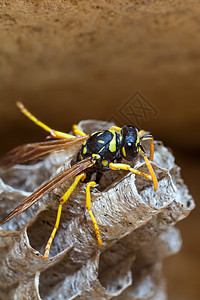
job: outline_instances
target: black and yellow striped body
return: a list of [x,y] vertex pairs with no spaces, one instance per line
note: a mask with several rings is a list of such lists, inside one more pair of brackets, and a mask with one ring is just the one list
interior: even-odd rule
[[119,159],[120,153],[120,134],[114,130],[107,130],[103,131],[99,131],[92,134],[89,138],[89,139],[84,142],[80,151],[78,154],[78,160],[80,160],[84,159],[88,157],[93,157],[96,161],[95,165],[89,169],[85,170],[86,174],[90,175],[93,173],[102,173],[106,171],[110,170],[109,163]]

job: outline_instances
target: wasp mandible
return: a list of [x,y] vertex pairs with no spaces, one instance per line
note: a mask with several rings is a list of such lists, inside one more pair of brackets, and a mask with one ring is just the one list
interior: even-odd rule
[[[44,196],[71,178],[75,177],[74,181],[68,189],[60,199],[55,225],[45,248],[44,258],[48,258],[51,245],[59,225],[61,216],[62,208],[80,181],[86,183],[86,208],[89,213],[93,223],[98,245],[102,245],[102,241],[99,228],[91,209],[91,201],[90,188],[98,184],[104,172],[111,170],[126,170],[149,179],[153,182],[154,190],[157,190],[158,184],[156,176],[150,162],[153,161],[154,150],[153,139],[152,135],[146,134],[143,130],[139,131],[136,127],[126,125],[121,128],[117,126],[113,126],[107,130],[98,131],[88,135],[78,129],[77,125],[73,125],[73,129],[74,135],[68,134],[60,131],[54,130],[39,120],[27,110],[21,102],[17,102],[17,105],[23,114],[36,124],[48,132],[53,140],[47,140],[43,142],[37,143],[26,144],[13,149],[3,156],[0,160],[0,166],[9,167],[14,165],[27,163],[34,159],[41,157],[55,151],[68,148],[74,145],[80,145],[81,148],[77,155],[77,161],[72,167],[61,172],[53,178],[46,182],[36,190],[12,211],[0,222],[0,226],[26,210]],[[137,159],[141,152],[144,159],[150,175],[133,168],[129,165],[121,162],[123,157],[128,161],[132,161]],[[145,140],[150,140],[150,155],[148,160],[145,149],[140,143]],[[94,174],[96,175],[95,181],[91,180]]]

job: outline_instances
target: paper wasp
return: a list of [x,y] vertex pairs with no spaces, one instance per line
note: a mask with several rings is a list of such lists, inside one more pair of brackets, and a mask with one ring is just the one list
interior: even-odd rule
[[[89,213],[93,223],[98,245],[102,245],[102,241],[97,223],[91,209],[91,203],[90,188],[98,184],[103,173],[110,170],[127,170],[144,177],[152,181],[154,186],[154,190],[157,190],[158,183],[153,169],[149,161],[153,161],[154,148],[152,135],[146,135],[144,131],[138,131],[138,129],[132,126],[123,126],[122,128],[113,126],[107,130],[98,131],[88,135],[78,129],[76,125],[73,126],[73,131],[75,135],[72,135],[52,129],[40,121],[27,110],[20,101],[16,104],[24,115],[25,115],[36,124],[48,132],[53,140],[48,140],[38,143],[26,144],[13,149],[3,156],[0,160],[0,166],[9,167],[18,164],[24,164],[29,162],[34,159],[41,157],[55,151],[68,148],[75,144],[81,147],[77,155],[77,162],[70,168],[61,172],[53,178],[43,184],[12,211],[0,222],[0,226],[29,208],[41,198],[71,178],[75,177],[74,181],[69,188],[60,199],[58,208],[56,221],[52,232],[45,248],[44,258],[48,258],[51,245],[59,225],[62,208],[79,182],[79,181],[86,182],[86,208]],[[142,154],[150,175],[133,168],[129,165],[121,162],[122,158],[131,161],[135,160],[141,152]],[[148,160],[144,147],[140,143],[144,140],[150,140],[150,156]],[[91,182],[91,177],[96,173],[96,180]]]

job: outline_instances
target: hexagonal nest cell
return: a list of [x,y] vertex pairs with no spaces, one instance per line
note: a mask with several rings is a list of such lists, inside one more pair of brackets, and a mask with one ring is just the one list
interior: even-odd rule
[[[70,197],[63,209],[60,225],[52,245],[49,259],[43,259],[44,249],[55,222],[60,197],[73,181],[69,180],[43,198],[22,214],[14,218],[2,226],[0,233],[1,260],[0,277],[0,299],[78,299],[107,299],[146,300],[167,299],[165,280],[162,274],[162,260],[167,257],[179,251],[182,243],[179,231],[174,225],[189,214],[194,207],[194,202],[186,186],[180,176],[180,168],[175,164],[172,152],[164,146],[162,142],[154,141],[155,148],[154,161],[152,165],[158,179],[158,190],[154,191],[152,182],[138,175],[125,171],[108,171],[101,180],[99,185],[91,190],[92,209],[100,230],[103,242],[103,246],[98,246],[92,222],[88,213],[85,208],[85,183],[80,183]],[[78,149],[74,148],[67,151],[59,151],[29,165],[16,165],[8,169],[0,169],[1,218],[9,212],[43,182],[56,175],[59,171],[69,167],[76,157]],[[82,130],[88,133],[110,127],[110,123],[90,120],[80,122],[78,126]],[[134,162],[134,168],[148,172],[142,156]],[[144,147],[149,151],[147,140]]]

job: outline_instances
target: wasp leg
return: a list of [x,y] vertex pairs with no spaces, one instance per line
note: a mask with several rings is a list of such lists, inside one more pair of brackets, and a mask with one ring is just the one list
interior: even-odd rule
[[90,187],[93,187],[96,183],[95,181],[91,181],[86,184],[86,208],[88,211],[92,220],[94,227],[96,235],[97,241],[98,241],[98,245],[102,245],[103,244],[101,238],[98,226],[94,216],[91,210],[91,200]]
[[72,184],[63,196],[61,197],[59,206],[58,208],[56,221],[52,232],[45,248],[45,252],[43,257],[46,259],[49,256],[50,248],[56,233],[60,222],[62,207],[67,201],[69,197],[76,187],[80,180],[84,180],[86,176],[86,175],[84,172],[78,175],[77,175],[73,183]]
[[151,135],[146,135],[140,138],[141,141],[146,140],[150,140],[150,153],[149,160],[152,161],[153,161],[154,151],[153,136]]
[[140,145],[141,146],[139,146],[144,159],[146,163],[148,169],[151,175],[154,186],[154,190],[156,191],[158,186],[158,182],[156,176],[152,167],[147,157],[145,149]]
[[119,133],[121,133],[121,128],[117,126],[112,126],[108,129],[111,130],[115,130]]
[[61,139],[75,138],[75,136],[68,134],[63,132],[57,131],[51,128],[42,122],[40,121],[33,115],[27,110],[21,102],[17,102],[16,104],[22,113],[37,125],[42,128],[46,131],[50,133],[52,137],[58,138]]
[[156,176],[152,167],[146,155],[147,154],[142,153],[146,163],[148,169],[151,175],[151,176],[147,174],[133,168],[126,164],[116,163],[110,163],[109,166],[112,170],[120,170],[118,169],[126,170],[130,171],[136,174],[143,176],[143,177],[148,179],[152,181],[153,181],[154,187],[155,192],[157,190],[158,184]]
[[83,136],[87,136],[85,135],[87,134],[77,128],[77,124],[74,124],[72,127],[72,129],[75,135]]
[[109,167],[113,170],[120,170],[118,169],[130,171],[138,175],[144,176],[143,177],[148,179],[152,181],[152,177],[149,175],[133,168],[130,165],[121,163],[112,163],[112,161],[109,165]]

